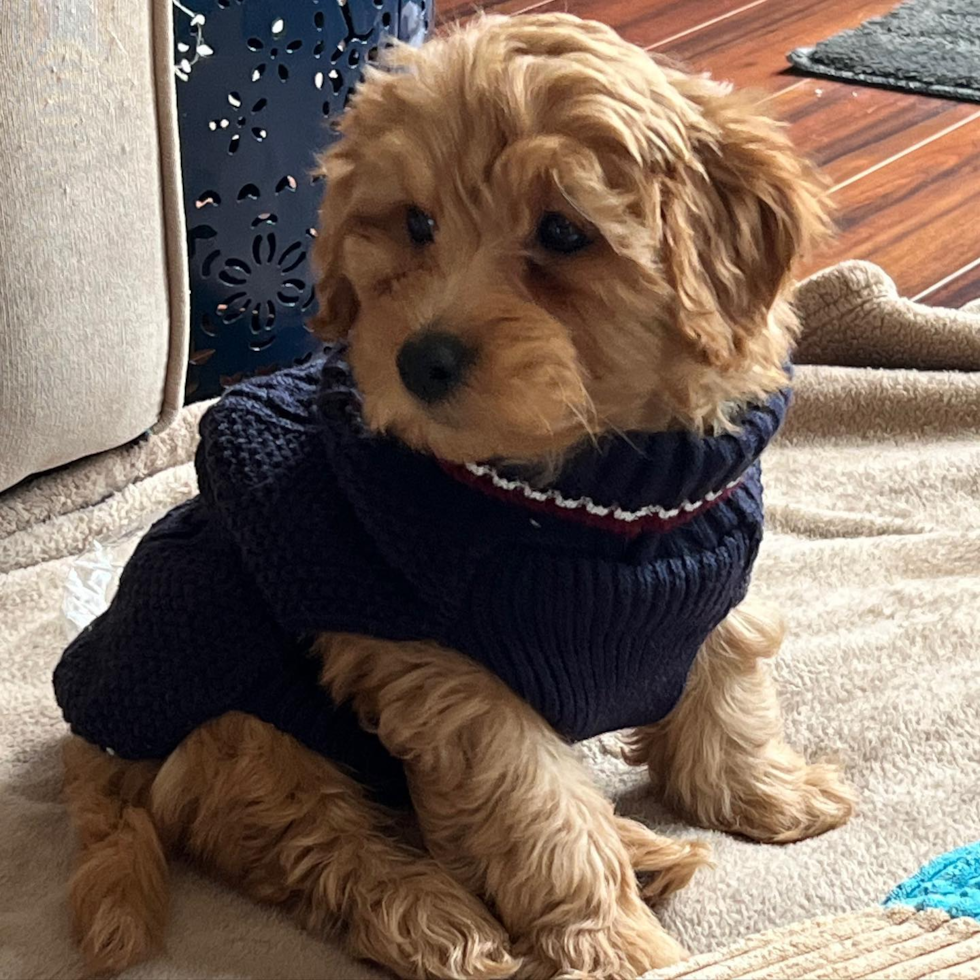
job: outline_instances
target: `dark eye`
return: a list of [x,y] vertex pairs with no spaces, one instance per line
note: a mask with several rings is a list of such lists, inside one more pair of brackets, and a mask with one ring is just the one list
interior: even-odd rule
[[551,251],[567,254],[581,250],[590,244],[591,240],[585,231],[562,214],[557,212],[548,212],[542,217],[537,230],[537,240],[542,247]]
[[415,245],[424,245],[434,242],[435,221],[431,216],[416,206],[410,206],[407,212],[406,225],[409,236]]

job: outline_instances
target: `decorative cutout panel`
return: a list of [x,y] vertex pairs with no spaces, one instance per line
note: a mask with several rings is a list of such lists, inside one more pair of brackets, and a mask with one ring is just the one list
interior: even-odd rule
[[310,175],[317,155],[334,138],[328,123],[341,113],[366,64],[373,62],[391,35],[419,44],[429,30],[432,0],[175,0],[175,68],[191,287],[191,345],[187,393],[188,401],[211,397],[240,379],[310,359],[319,346],[303,325],[314,310],[315,298],[309,260],[322,188]]

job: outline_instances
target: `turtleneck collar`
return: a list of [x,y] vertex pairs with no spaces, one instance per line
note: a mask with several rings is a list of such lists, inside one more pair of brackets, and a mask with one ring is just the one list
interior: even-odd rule
[[[753,465],[782,424],[790,399],[788,388],[772,394],[764,403],[749,406],[737,420],[734,431],[707,437],[684,431],[612,435],[571,455],[557,477],[544,487],[530,483],[516,469],[497,466],[491,461],[456,465],[405,450],[413,457],[437,464],[459,487],[478,492],[483,499],[506,503],[510,508],[575,524],[587,525],[629,537],[672,530],[707,512],[735,491],[747,470]],[[341,345],[329,352],[322,379],[319,402],[322,412],[335,418],[342,415],[364,449],[367,443],[392,443],[369,433],[360,414],[360,398],[344,358],[347,350]]]
[[495,466],[491,463],[443,464],[452,476],[485,493],[516,505],[629,536],[647,532],[665,532],[686,523],[723,501],[737,488],[746,470],[753,464],[783,422],[790,396],[789,389],[774,393],[764,404],[751,406],[741,414],[732,432],[706,438],[689,432],[630,433],[608,437],[597,445],[588,445],[570,457],[558,477],[547,486],[538,486],[524,479],[518,471]]

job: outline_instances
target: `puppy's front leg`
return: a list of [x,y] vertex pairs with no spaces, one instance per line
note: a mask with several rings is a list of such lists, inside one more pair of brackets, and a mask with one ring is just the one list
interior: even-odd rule
[[855,796],[836,765],[822,763],[808,764],[799,753],[786,744],[776,690],[764,661],[777,653],[784,633],[779,617],[766,607],[746,599],[713,631],[699,652],[681,700],[668,717],[657,724],[635,730],[628,761],[648,766],[653,784],[662,790],[666,802],[700,826],[736,833],[764,842],[785,843],[816,835],[845,823],[853,812]]
[[488,896],[526,959],[529,976],[625,977],[684,958],[684,950],[666,933],[640,897],[629,855],[620,837],[612,806],[596,789],[570,747],[530,708],[497,679],[463,655],[426,643],[392,643],[359,636],[331,635],[317,641],[324,662],[323,681],[337,700],[351,700],[364,725],[375,728],[387,749],[405,762],[418,815],[432,853],[474,892]]
[[498,921],[430,856],[421,854],[396,839],[387,813],[370,801],[362,787],[337,766],[254,716],[232,711],[197,728],[165,761],[151,788],[150,803],[154,824],[170,845],[206,864],[256,899],[288,909],[301,924],[316,935],[342,934],[350,954],[382,963],[402,978],[501,978],[513,976],[517,964],[508,951],[508,938]]

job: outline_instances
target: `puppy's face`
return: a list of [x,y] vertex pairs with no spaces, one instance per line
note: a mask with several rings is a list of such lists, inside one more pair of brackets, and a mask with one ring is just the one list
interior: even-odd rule
[[724,87],[662,67],[606,27],[562,14],[509,19],[489,17],[417,51],[398,50],[393,73],[370,72],[343,121],[342,138],[323,160],[328,185],[317,246],[320,310],[313,327],[326,338],[349,335],[349,356],[370,426],[449,460],[555,460],[582,439],[606,431],[718,427],[743,403],[781,386],[794,322],[781,297],[795,258],[825,226],[819,184],[774,125]]

